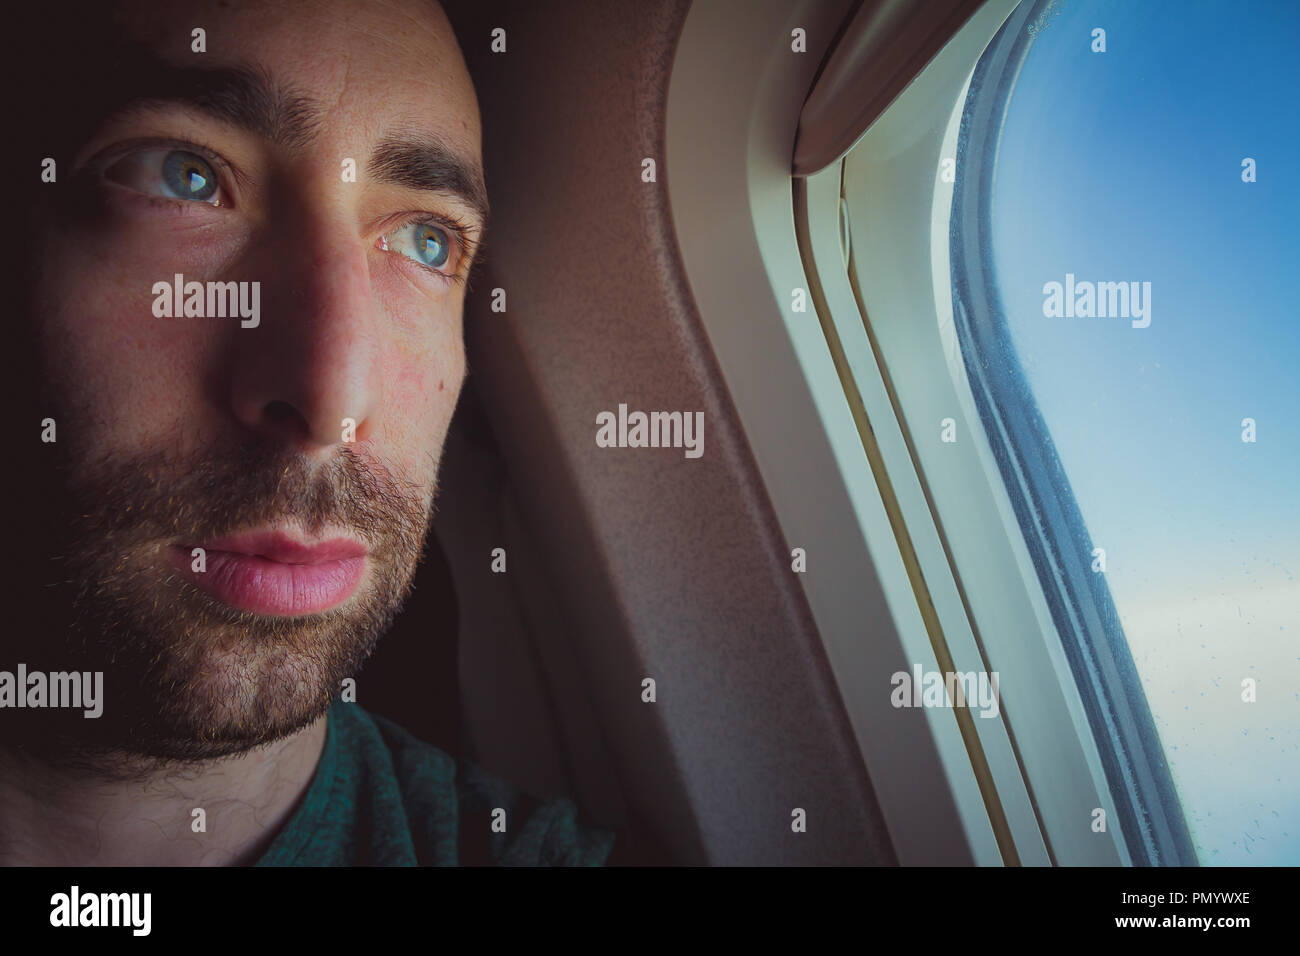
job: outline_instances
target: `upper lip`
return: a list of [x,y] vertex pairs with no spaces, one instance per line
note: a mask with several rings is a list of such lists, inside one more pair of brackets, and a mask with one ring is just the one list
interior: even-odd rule
[[240,534],[209,540],[198,544],[206,551],[229,552],[261,557],[268,560],[286,564],[315,564],[364,556],[369,552],[366,546],[354,539],[343,537],[336,537],[312,543],[304,542],[282,531],[267,531]]

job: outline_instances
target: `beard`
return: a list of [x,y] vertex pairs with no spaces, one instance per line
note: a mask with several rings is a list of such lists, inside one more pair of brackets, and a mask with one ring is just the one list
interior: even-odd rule
[[[433,514],[437,488],[414,483],[345,445],[329,462],[315,463],[278,445],[255,443],[181,458],[159,451],[103,459],[62,479],[66,512],[55,527],[68,529],[55,546],[57,571],[36,588],[41,619],[14,643],[25,650],[28,670],[103,672],[103,712],[99,718],[85,719],[80,710],[19,710],[20,720],[9,724],[8,742],[25,750],[53,751],[86,768],[112,774],[114,766],[190,762],[242,753],[300,731],[324,715],[346,679],[355,677],[408,596]],[[319,613],[282,617],[244,611],[204,594],[166,561],[173,544],[213,539],[268,525],[297,527],[314,538],[327,529],[353,534],[368,546],[367,570],[356,592],[341,605]]]

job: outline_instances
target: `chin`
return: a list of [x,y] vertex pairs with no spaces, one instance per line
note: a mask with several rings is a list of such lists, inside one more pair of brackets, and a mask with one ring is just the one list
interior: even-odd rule
[[162,602],[145,590],[131,594],[95,592],[94,611],[82,615],[77,627],[77,669],[101,669],[104,673],[104,710],[97,720],[64,721],[64,734],[75,735],[75,748],[88,754],[110,752],[158,761],[201,761],[244,753],[302,731],[324,715],[348,678],[355,678],[394,618],[405,595],[368,590],[343,607],[322,614],[294,617],[265,616],[230,608],[187,586]]

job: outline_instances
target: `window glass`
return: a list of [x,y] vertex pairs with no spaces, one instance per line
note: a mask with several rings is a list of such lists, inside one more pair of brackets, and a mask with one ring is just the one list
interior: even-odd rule
[[1300,90],[1300,4],[1058,0],[1043,5],[1026,30],[1034,37],[1011,94],[996,157],[989,205],[992,269],[1014,353],[1079,506],[1097,573],[1103,573],[1149,704],[1199,859],[1206,864],[1300,864],[1300,457],[1300,326],[1294,286],[1300,273],[1297,94]]

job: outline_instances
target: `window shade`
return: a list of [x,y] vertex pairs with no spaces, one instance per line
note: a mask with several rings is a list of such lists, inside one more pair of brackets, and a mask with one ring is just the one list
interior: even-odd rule
[[800,115],[793,162],[794,176],[810,176],[842,158],[871,125],[982,4],[982,0],[864,0],[851,16],[818,77]]

